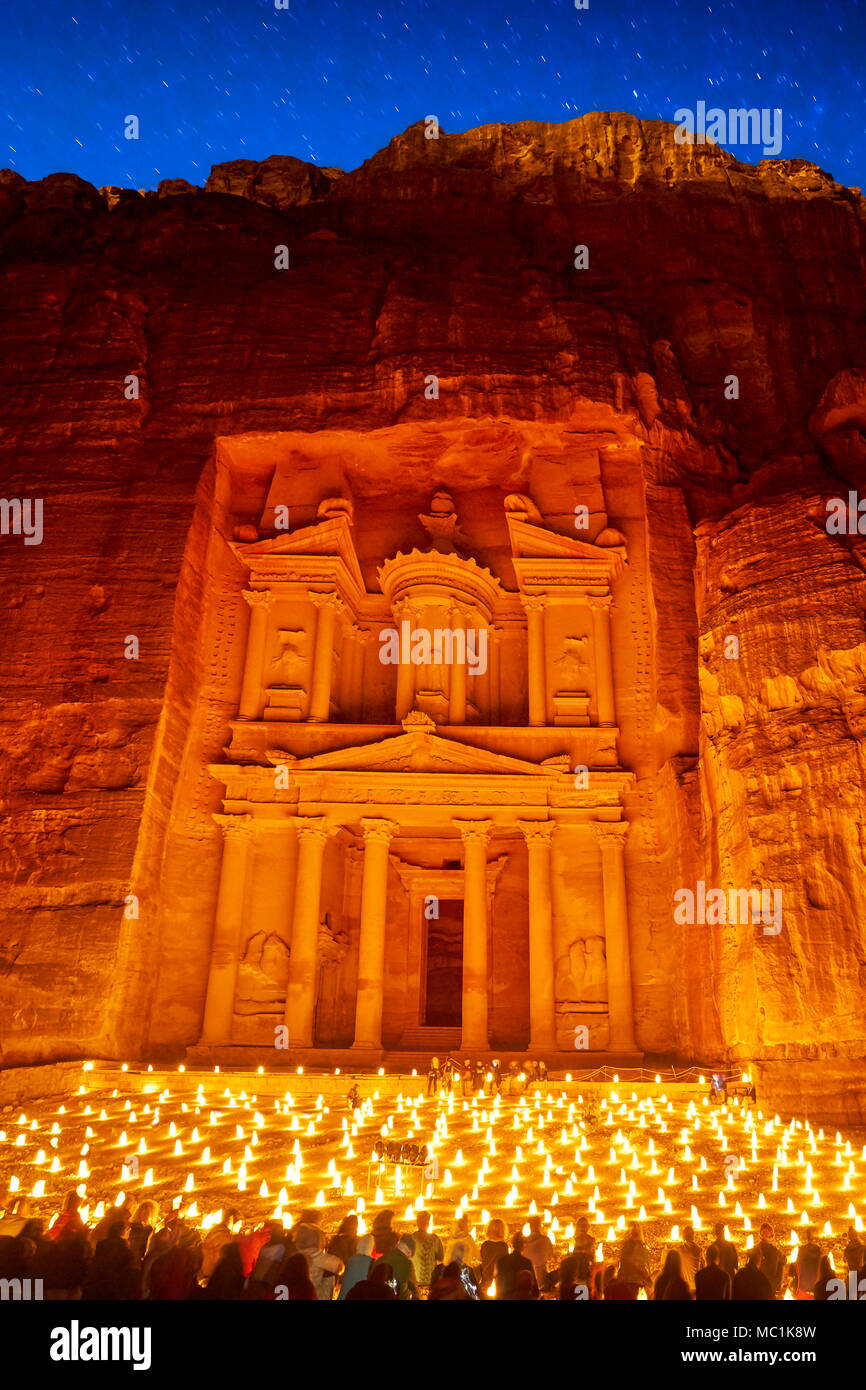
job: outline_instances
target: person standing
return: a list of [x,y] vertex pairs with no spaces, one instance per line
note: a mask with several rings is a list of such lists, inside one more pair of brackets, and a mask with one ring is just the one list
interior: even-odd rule
[[730,1277],[720,1265],[718,1248],[713,1244],[706,1251],[706,1266],[695,1273],[695,1296],[697,1301],[723,1301],[730,1300],[732,1296],[732,1282]]
[[697,1244],[693,1227],[689,1225],[683,1229],[683,1240],[678,1248],[681,1256],[682,1273],[693,1297],[695,1293],[695,1277],[697,1273],[704,1265],[704,1255],[701,1247]]
[[428,1069],[427,1082],[427,1092],[428,1096],[435,1096],[438,1091],[441,1079],[441,1071],[438,1057],[433,1056]]
[[444,1262],[444,1246],[438,1235],[430,1231],[431,1213],[419,1210],[416,1214],[417,1229],[411,1234],[414,1244],[414,1261],[416,1281],[419,1289],[428,1289],[433,1271],[437,1265]]
[[749,1254],[746,1264],[735,1274],[732,1285],[732,1299],[736,1301],[773,1301],[774,1295],[770,1282],[763,1271],[760,1251],[757,1246]]
[[535,1282],[533,1263],[523,1254],[524,1240],[522,1234],[518,1233],[512,1237],[512,1253],[501,1257],[496,1263],[495,1269],[496,1295],[497,1301],[513,1298],[517,1282],[518,1273],[523,1270],[528,1270]]
[[805,1242],[800,1245],[796,1259],[790,1267],[794,1282],[794,1297],[799,1300],[812,1300],[815,1284],[817,1280],[822,1253],[820,1245],[816,1242],[814,1228],[808,1227],[805,1233]]
[[618,1274],[618,1280],[633,1287],[635,1299],[640,1288],[646,1288],[651,1284],[649,1251],[643,1242],[639,1225],[635,1222],[630,1228],[628,1237],[623,1243],[620,1250],[620,1264]]
[[774,1232],[771,1223],[763,1223],[760,1229],[760,1240],[757,1248],[761,1256],[761,1267],[772,1288],[774,1300],[780,1298],[785,1269],[785,1259],[781,1251],[772,1243]]
[[371,1267],[373,1263],[373,1237],[369,1233],[357,1238],[357,1251],[349,1257],[344,1270],[338,1297],[338,1301],[345,1301],[356,1284],[368,1280]]
[[689,1301],[693,1295],[683,1274],[681,1253],[679,1249],[668,1249],[663,1267],[656,1280],[653,1292],[653,1301]]
[[506,1230],[504,1223],[501,1219],[495,1218],[488,1223],[486,1240],[480,1246],[480,1295],[483,1299],[488,1296],[487,1291],[494,1282],[496,1265],[499,1260],[508,1254],[508,1246],[505,1238]]
[[523,1252],[532,1262],[537,1283],[542,1292],[546,1289],[548,1281],[548,1269],[551,1261],[555,1255],[555,1246],[544,1231],[542,1225],[542,1218],[536,1215],[529,1219],[530,1234],[525,1243]]
[[736,1274],[738,1266],[738,1258],[736,1247],[729,1241],[725,1239],[725,1228],[724,1223],[720,1222],[714,1225],[715,1240],[710,1248],[717,1248],[719,1256],[719,1263],[732,1280]]
[[859,1273],[863,1268],[866,1261],[866,1248],[860,1240],[857,1232],[854,1227],[848,1227],[847,1242],[844,1252],[848,1273],[854,1272]]

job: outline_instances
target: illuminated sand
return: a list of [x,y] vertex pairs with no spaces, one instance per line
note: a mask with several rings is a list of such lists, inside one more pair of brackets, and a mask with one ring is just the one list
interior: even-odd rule
[[[286,1076],[275,1094],[262,1094],[264,1079],[251,1074],[173,1078],[114,1072],[108,1078],[85,1073],[78,1093],[6,1108],[0,1120],[0,1176],[3,1193],[31,1195],[33,1214],[51,1220],[69,1189],[78,1187],[93,1222],[109,1203],[157,1198],[163,1211],[175,1203],[190,1222],[204,1229],[231,1206],[250,1224],[276,1215],[288,1224],[304,1207],[317,1206],[326,1229],[354,1209],[363,1229],[375,1208],[393,1206],[403,1227],[413,1221],[413,1206],[433,1212],[434,1228],[446,1236],[464,1212],[479,1239],[489,1218],[501,1215],[514,1230],[538,1211],[559,1249],[566,1248],[578,1216],[587,1215],[601,1256],[612,1257],[630,1223],[639,1221],[656,1266],[665,1247],[689,1221],[704,1234],[721,1219],[740,1250],[750,1248],[764,1219],[774,1224],[776,1244],[794,1248],[805,1225],[813,1225],[840,1269],[848,1226],[861,1230],[866,1186],[866,1146],[856,1137],[738,1109],[713,1110],[695,1086],[581,1086],[553,1083],[542,1093],[521,1098],[443,1097],[428,1101],[421,1078],[401,1078],[402,1097],[386,1093],[394,1078],[360,1077],[363,1113],[353,1124],[344,1102],[349,1083],[326,1095],[326,1078]],[[379,1136],[426,1145],[439,1161],[439,1180],[426,1183],[419,1170],[370,1165],[371,1149]],[[589,1121],[583,1113],[591,1092],[599,1117]]]

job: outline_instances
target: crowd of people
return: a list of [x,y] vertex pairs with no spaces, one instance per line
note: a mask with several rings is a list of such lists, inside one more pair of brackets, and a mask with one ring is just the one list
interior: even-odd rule
[[513,1060],[505,1067],[497,1057],[488,1063],[480,1060],[458,1059],[449,1054],[442,1062],[434,1055],[429,1066],[427,1076],[427,1094],[434,1097],[440,1090],[446,1094],[457,1093],[467,1096],[482,1094],[520,1096],[534,1086],[546,1083],[548,1079],[548,1069],[545,1061],[532,1059]]
[[[691,1227],[684,1227],[682,1240],[665,1251],[657,1274],[638,1224],[632,1226],[614,1261],[599,1259],[587,1217],[578,1220],[568,1250],[557,1249],[537,1215],[510,1235],[502,1219],[491,1220],[479,1245],[464,1214],[445,1242],[432,1228],[429,1212],[416,1211],[414,1229],[399,1229],[394,1211],[380,1210],[367,1233],[360,1233],[358,1216],[350,1213],[330,1233],[322,1228],[318,1210],[303,1211],[289,1229],[273,1219],[251,1230],[236,1211],[223,1211],[220,1223],[203,1232],[183,1220],[174,1208],[160,1221],[157,1203],[113,1207],[91,1228],[81,1219],[79,1195],[71,1191],[50,1229],[30,1215],[27,1198],[21,1198],[0,1218],[0,1280],[39,1280],[41,1297],[56,1300],[418,1300],[629,1300],[645,1297],[661,1301],[778,1299],[789,1289],[794,1298],[824,1300],[838,1274],[810,1228],[791,1261],[775,1246],[772,1226],[761,1226],[759,1242],[742,1259],[719,1224],[713,1242],[702,1248]],[[866,1271],[866,1248],[852,1227],[844,1253],[848,1271]]]

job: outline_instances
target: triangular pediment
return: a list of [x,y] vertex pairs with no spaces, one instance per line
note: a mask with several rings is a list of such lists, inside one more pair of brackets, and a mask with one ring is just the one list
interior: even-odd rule
[[572,537],[562,535],[518,517],[511,513],[506,514],[514,558],[565,559],[576,559],[597,564],[606,570],[619,565],[618,551],[604,548]]
[[[405,732],[374,743],[334,750],[292,762],[292,771],[338,771],[393,772],[397,771],[542,776],[549,775],[549,770],[537,764],[461,743],[423,729]],[[269,758],[276,762],[280,760],[280,753],[268,753]]]
[[318,522],[312,525],[250,543],[236,545],[236,550],[243,560],[264,559],[275,557],[303,557],[318,556],[342,559],[358,589],[363,593],[365,588],[352,537],[350,523],[345,515],[338,515]]

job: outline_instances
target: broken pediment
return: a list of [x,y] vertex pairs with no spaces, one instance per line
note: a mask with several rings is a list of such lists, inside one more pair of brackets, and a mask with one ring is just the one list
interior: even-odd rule
[[325,499],[332,504],[323,515],[323,519],[314,524],[246,544],[235,543],[234,548],[242,562],[250,566],[252,562],[281,557],[323,557],[341,560],[346,567],[357,590],[363,594],[365,587],[352,536],[350,514],[335,505],[341,499]]
[[506,518],[514,559],[571,559],[598,565],[606,574],[615,574],[627,558],[625,545],[608,544],[607,539],[619,533],[606,532],[606,542],[603,546],[553,532],[537,522],[526,519],[522,513],[508,510]]

